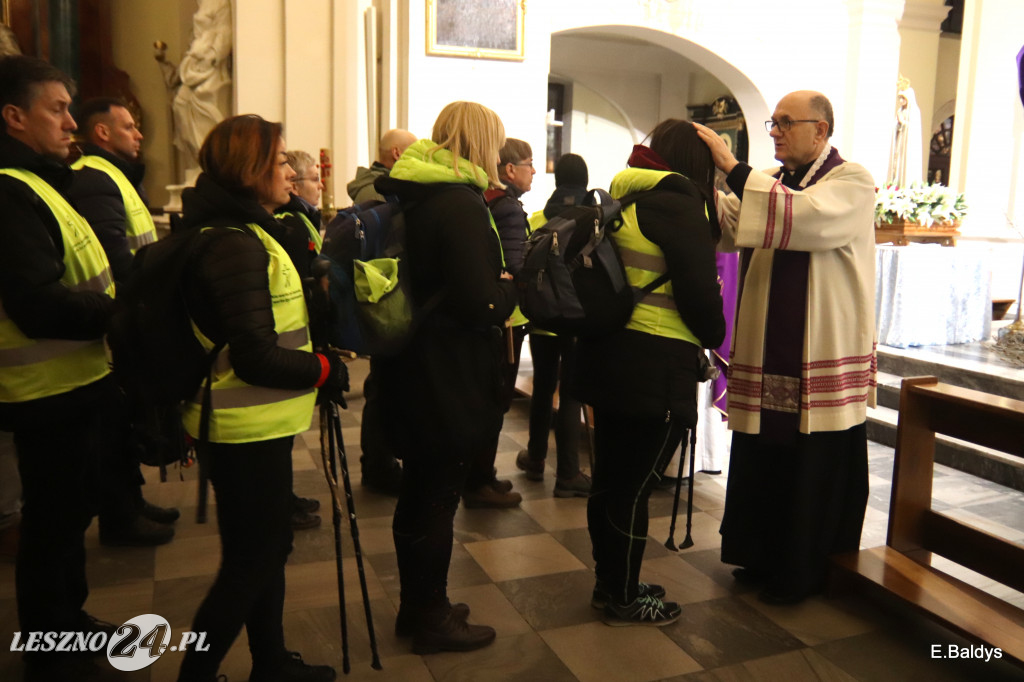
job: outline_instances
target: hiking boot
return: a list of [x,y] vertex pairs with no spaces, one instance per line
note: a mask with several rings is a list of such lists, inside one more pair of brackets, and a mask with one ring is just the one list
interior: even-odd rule
[[638,596],[631,604],[620,605],[611,600],[605,606],[605,623],[611,626],[646,625],[660,627],[675,622],[681,616],[681,608],[676,602],[666,602],[656,597],[646,595]]
[[510,508],[518,506],[523,498],[518,492],[501,492],[490,484],[486,484],[472,491],[464,491],[462,496],[464,507],[469,508]]
[[292,506],[294,510],[303,512],[307,514],[312,514],[318,511],[321,505],[318,499],[299,497],[293,494]]
[[172,526],[155,522],[141,515],[137,515],[130,523],[114,525],[100,521],[99,532],[100,544],[108,546],[137,547],[155,546],[165,544],[173,538],[175,532]]
[[253,666],[249,679],[250,682],[333,682],[337,676],[334,668],[324,665],[319,666],[306,664],[298,652],[285,652],[287,656],[276,665],[267,665]]
[[83,610],[80,613],[77,625],[75,630],[85,633],[89,635],[97,633],[105,633],[109,639],[115,634],[119,626],[99,619],[89,614]]
[[319,515],[307,513],[299,510],[292,511],[290,522],[293,530],[305,530],[318,528],[323,521]]
[[528,450],[524,449],[518,452],[516,459],[516,465],[520,470],[524,471],[527,479],[534,481],[542,481],[544,477],[545,461],[535,459],[529,456]]
[[591,478],[582,472],[578,472],[575,476],[570,479],[556,479],[553,493],[555,497],[561,498],[582,497],[588,497],[591,489]]
[[147,501],[143,500],[142,506],[137,513],[142,516],[154,522],[162,524],[170,524],[176,522],[180,517],[180,511],[176,508],[172,507],[166,508],[155,505]]
[[[397,637],[412,637],[416,632],[416,625],[411,610],[407,609],[403,610],[400,606],[395,623],[395,633]],[[468,618],[470,611],[468,604],[462,603],[449,604],[452,616],[464,621]]]
[[[592,595],[591,606],[596,609],[604,609],[607,604],[611,601],[611,597],[602,583],[599,580],[595,585]],[[638,582],[638,597],[649,596],[660,599],[664,598],[666,591],[662,586],[655,584],[649,584],[642,582]]]
[[470,651],[489,645],[495,638],[495,630],[488,626],[470,624],[457,616],[454,608],[447,610],[446,616],[432,624],[424,624],[415,632],[412,649],[415,654],[422,655],[446,651]]

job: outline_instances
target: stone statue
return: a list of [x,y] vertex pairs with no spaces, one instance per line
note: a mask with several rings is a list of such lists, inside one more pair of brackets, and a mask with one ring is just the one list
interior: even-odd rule
[[921,132],[921,114],[912,88],[906,79],[900,78],[896,100],[894,128],[891,142],[890,157],[887,174],[887,183],[900,187],[908,187],[911,183],[921,181],[923,177],[923,142],[920,138]]
[[232,37],[231,0],[198,0],[198,8],[193,17],[193,29],[192,42],[178,66],[166,59],[166,44],[161,41],[154,43],[155,57],[161,67],[167,87],[174,93],[172,104],[174,127],[174,143],[186,157],[186,165],[191,168],[198,166],[198,152],[207,134],[230,110],[230,98]]
[[16,37],[10,26],[0,23],[0,57],[2,57],[22,54]]

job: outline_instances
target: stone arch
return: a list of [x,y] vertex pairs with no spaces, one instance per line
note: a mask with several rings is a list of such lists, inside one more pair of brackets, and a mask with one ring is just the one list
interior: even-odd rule
[[614,24],[603,24],[561,29],[552,33],[552,38],[559,36],[580,36],[613,34],[645,41],[677,53],[703,68],[729,88],[743,112],[749,129],[749,158],[755,161],[774,157],[774,149],[770,136],[761,133],[761,122],[770,118],[772,109],[758,88],[748,76],[722,56],[697,42],[669,32],[645,26]]

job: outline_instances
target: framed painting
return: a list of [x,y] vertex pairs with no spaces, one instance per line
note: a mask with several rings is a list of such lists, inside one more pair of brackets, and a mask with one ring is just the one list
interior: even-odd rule
[[520,61],[524,59],[524,32],[525,0],[426,0],[427,35],[425,52],[429,55]]

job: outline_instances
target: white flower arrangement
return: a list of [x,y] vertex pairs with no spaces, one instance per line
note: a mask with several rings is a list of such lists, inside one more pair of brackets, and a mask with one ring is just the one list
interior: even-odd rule
[[877,223],[882,225],[902,221],[930,227],[934,224],[948,225],[958,222],[966,215],[967,205],[964,196],[945,186],[938,184],[913,183],[909,187],[903,188],[890,185],[880,188],[876,192],[875,218]]

